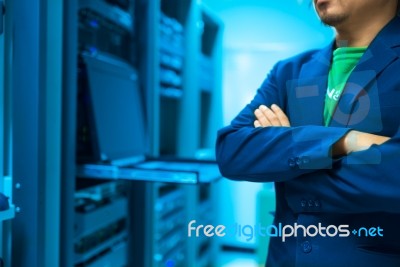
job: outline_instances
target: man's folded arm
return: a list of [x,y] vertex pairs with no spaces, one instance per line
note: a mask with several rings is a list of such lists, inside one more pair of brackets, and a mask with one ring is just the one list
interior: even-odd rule
[[369,148],[364,150],[351,153],[336,163],[333,169],[311,177],[300,177],[291,181],[286,183],[287,197],[288,202],[294,211],[299,212],[304,211],[302,207],[298,204],[304,198],[318,199],[321,204],[317,211],[324,212],[349,213],[378,212],[387,212],[396,213],[400,212],[400,180],[399,176],[400,160],[400,130],[396,135],[385,142],[381,144],[374,144]]
[[332,159],[331,150],[333,145],[347,133],[351,129],[339,128],[330,128],[321,126],[275,127],[255,128],[251,125],[236,128],[234,124],[219,131],[218,135],[216,152],[218,165],[223,176],[235,180],[244,180],[256,182],[285,181],[295,178],[307,173],[314,172],[321,169],[330,169],[332,166]]
[[274,103],[285,110],[285,90],[279,90],[283,85],[278,85],[276,78],[279,66],[279,62],[273,69],[258,91],[255,97],[232,122],[230,126],[225,127],[218,132],[216,151],[217,161],[222,175],[233,180],[244,180],[257,182],[284,181],[295,178],[303,174],[313,172],[317,170],[331,168],[332,162],[331,147],[351,129],[319,126],[279,127],[257,127],[256,117],[254,113],[262,104],[270,108]]

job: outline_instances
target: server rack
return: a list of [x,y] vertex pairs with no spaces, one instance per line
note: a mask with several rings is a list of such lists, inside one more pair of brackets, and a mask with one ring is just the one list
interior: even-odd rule
[[11,89],[10,82],[10,76],[11,72],[9,63],[10,61],[10,51],[12,42],[11,35],[10,24],[12,17],[8,15],[6,17],[5,10],[4,1],[0,1],[0,59],[1,57],[0,66],[0,130],[0,173],[2,176],[0,179],[1,206],[2,208],[0,212],[0,266],[11,266],[11,249],[10,245],[11,233],[11,219],[13,219],[15,215],[15,206],[12,199],[12,192],[13,182],[10,169],[9,168],[11,162],[10,153],[11,147],[9,142],[11,125],[10,98]]
[[186,200],[185,191],[179,185],[173,184],[158,184],[153,187],[154,190],[155,200],[153,208],[153,217],[154,219],[152,229],[154,238],[151,242],[152,255],[152,261],[150,266],[186,266],[187,247],[185,243],[185,221],[182,219],[187,217],[186,210]]
[[[197,187],[187,187],[186,189],[189,193],[189,199],[188,203],[190,203],[187,208],[189,215],[189,219],[185,226],[186,236],[188,235],[187,230],[188,221],[195,220],[197,224],[208,225],[215,225],[216,209],[214,208],[216,192],[213,184],[204,184]],[[204,267],[215,266],[216,254],[218,250],[215,239],[204,236],[197,237],[191,236],[193,237],[186,237],[186,241],[188,249],[187,263],[195,267]]]
[[[190,158],[213,159],[215,136],[218,128],[222,126],[221,71],[222,23],[211,11],[198,1],[186,0],[161,0],[157,1],[140,1],[136,18],[145,22],[139,29],[142,42],[139,46],[142,52],[141,59],[144,65],[140,70],[143,84],[147,97],[149,131],[152,139],[150,153],[154,156],[174,156]],[[145,192],[145,210],[152,211],[139,214],[155,227],[144,227],[144,232],[135,234],[137,242],[133,245],[134,251],[138,251],[136,259],[144,266],[212,266],[217,247],[213,239],[206,238],[200,239],[188,238],[187,225],[190,220],[195,219],[205,224],[212,223],[214,216],[213,202],[216,201],[214,184],[194,185],[172,185],[161,183],[146,183],[138,191]],[[164,187],[169,188],[171,195],[179,194],[182,198],[173,204],[179,206],[184,199],[185,206],[179,208],[180,223],[174,221],[174,217],[159,217],[155,208],[164,198],[160,191]],[[165,243],[174,244],[174,239],[179,236],[185,243],[176,243],[173,249],[168,247],[168,251],[175,251],[171,255],[158,243],[161,237],[165,239]],[[176,230],[175,235],[160,235],[165,224],[175,225],[181,230]],[[146,240],[147,244],[141,247],[141,240]],[[202,65],[198,62],[203,58],[207,58]]]
[[[128,256],[127,244],[128,236],[128,207],[127,188],[124,182],[121,181],[117,182],[111,182],[94,185],[90,185],[77,190],[75,194],[75,221],[74,226],[75,230],[74,239],[74,265],[80,267],[111,266],[127,266]],[[80,181],[81,187],[84,182]]]
[[[205,7],[197,1],[191,0],[148,0],[127,1],[80,0],[76,3],[78,8],[77,47],[78,56],[81,51],[89,53],[105,52],[122,59],[137,67],[140,88],[144,94],[146,109],[147,132],[150,137],[147,154],[154,158],[161,156],[212,159],[210,150],[213,146],[213,138],[207,135],[215,132],[221,125],[221,104],[219,72],[221,24],[215,19],[216,33],[211,41],[202,39],[204,18]],[[199,185],[185,185],[156,182],[130,182],[125,184],[128,195],[120,197],[128,200],[126,217],[128,222],[121,242],[124,248],[118,252],[123,259],[126,255],[126,262],[120,260],[114,266],[212,266],[215,247],[211,239],[189,240],[185,226],[193,218],[209,223],[213,215],[212,201],[214,193],[212,184]],[[79,244],[89,235],[88,243],[95,239],[88,232],[96,235],[98,231],[87,230],[87,234],[83,234],[75,229],[72,254],[74,266],[100,266],[114,257],[113,244],[97,243],[103,248],[82,250]],[[77,149],[79,156],[90,157],[92,147],[89,142],[90,134],[87,130],[87,117],[77,117]],[[207,88],[209,97],[206,112],[200,110],[206,101],[201,100],[201,73],[208,77],[214,72],[215,78]],[[85,71],[84,61],[79,58],[76,65],[78,80],[78,110],[82,108],[81,103],[83,81],[79,78]],[[208,70],[202,72],[198,64],[203,45],[210,46]],[[75,211],[73,216],[75,224],[81,225],[86,215]],[[193,111],[195,120],[184,110],[189,108]],[[83,183],[82,179],[77,179],[76,184],[79,189]],[[82,195],[82,191],[77,191],[75,195],[77,199]],[[104,180],[90,189],[103,186]],[[202,126],[208,129],[201,133]],[[129,253],[122,254],[126,247]],[[192,122],[186,126],[189,117]],[[110,15],[106,10],[112,10]]]
[[8,129],[9,161],[7,168],[13,184],[12,193],[16,209],[16,215],[12,223],[12,233],[11,237],[12,247],[11,259],[5,263],[9,266],[55,266],[59,264],[60,219],[58,215],[60,211],[60,142],[61,113],[62,31],[62,1],[19,1],[5,1],[8,20],[6,33],[12,42],[8,44],[10,49],[6,59],[11,71],[7,73],[8,86],[12,89],[7,96],[10,110],[9,124],[12,128]]
[[[89,67],[89,61],[95,61],[91,64],[102,64],[105,72],[115,66],[121,66],[129,64],[134,69],[136,64],[134,40],[135,36],[134,1],[128,0],[78,0],[77,7],[77,64],[75,68],[77,80],[77,93],[75,101],[77,101],[76,138],[76,158],[77,162],[96,160],[93,156],[95,151],[94,142],[96,133],[90,126],[91,115],[88,109],[88,103],[90,94]],[[77,177],[74,195],[73,230],[73,252],[69,255],[73,257],[72,265],[78,267],[128,266],[128,256],[129,224],[130,220],[129,211],[129,185],[121,181],[102,181],[82,179]],[[99,61],[98,57],[104,59]],[[95,90],[100,88],[90,88]]]

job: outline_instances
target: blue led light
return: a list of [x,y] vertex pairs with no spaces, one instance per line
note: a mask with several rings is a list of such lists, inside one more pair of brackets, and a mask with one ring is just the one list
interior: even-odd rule
[[89,52],[92,53],[96,53],[98,51],[96,47],[92,46],[90,47],[89,48]]
[[176,263],[175,262],[174,260],[170,259],[166,261],[165,266],[168,267],[174,267]]
[[90,20],[89,23],[90,26],[94,28],[98,28],[98,22],[95,20]]

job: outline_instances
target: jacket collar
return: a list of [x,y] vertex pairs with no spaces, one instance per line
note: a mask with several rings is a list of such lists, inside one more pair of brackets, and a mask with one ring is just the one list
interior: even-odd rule
[[[303,93],[313,97],[309,99],[300,98],[302,99],[294,99],[295,102],[300,102],[297,109],[301,109],[301,117],[297,121],[302,124],[321,125],[323,124],[323,116],[324,102],[327,86],[327,74],[330,68],[332,51],[334,46],[334,41],[330,45],[315,53],[312,58],[302,66],[298,81],[296,82],[297,91],[308,91],[311,93]],[[292,112],[296,114],[296,111]]]
[[[368,85],[374,81],[377,75],[383,71],[389,64],[398,58],[398,55],[391,49],[400,45],[400,36],[399,32],[400,26],[400,17],[397,16],[385,26],[371,43],[350,76],[339,102],[338,107],[331,121],[330,126],[339,127],[348,126],[350,117],[358,101],[363,94],[368,91]],[[333,49],[335,42],[333,41],[328,46],[316,53],[310,61],[302,66],[298,87],[308,87],[312,86],[318,88],[318,93],[314,100],[315,105],[312,109],[313,112],[308,113],[307,123],[321,125],[323,124],[323,113],[327,84],[328,73],[330,68]]]
[[399,57],[392,48],[396,46],[400,45],[400,36],[399,32],[400,26],[400,18],[397,16],[382,29],[371,43],[368,48],[351,74],[348,80],[338,104],[338,106],[333,116],[330,126],[351,126],[349,124],[350,118],[353,113],[358,102],[368,104],[369,101],[367,93],[370,86],[376,82],[376,77],[391,63]]

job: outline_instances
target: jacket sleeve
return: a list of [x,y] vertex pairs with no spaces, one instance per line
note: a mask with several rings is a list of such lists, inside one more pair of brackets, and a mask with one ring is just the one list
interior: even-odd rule
[[[340,161],[336,162],[334,168],[309,177],[301,177],[286,183],[286,198],[291,208],[296,212],[302,212],[306,211],[315,212],[352,213],[379,212],[400,213],[400,178],[399,174],[400,160],[400,130],[396,135],[386,142],[381,145],[374,145],[366,150],[350,154]],[[316,200],[319,205],[312,205]],[[305,203],[311,202],[311,206]]]
[[279,62],[273,69],[257,92],[255,97],[239,114],[230,125],[222,129],[218,133],[216,148],[216,154],[218,165],[223,176],[235,180],[244,180],[256,182],[286,181],[317,170],[331,168],[332,162],[330,152],[332,145],[347,133],[349,129],[337,127],[328,127],[312,125],[293,127],[275,127],[255,128],[253,125],[255,118],[253,111],[262,104],[269,106],[275,103],[285,110],[285,83],[278,84],[277,77],[281,81],[285,80],[283,71],[279,71]]

